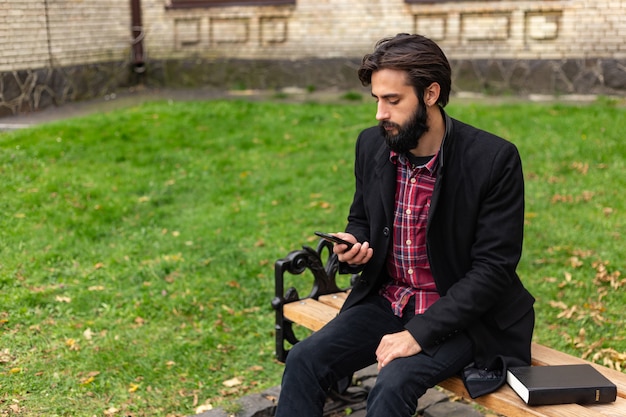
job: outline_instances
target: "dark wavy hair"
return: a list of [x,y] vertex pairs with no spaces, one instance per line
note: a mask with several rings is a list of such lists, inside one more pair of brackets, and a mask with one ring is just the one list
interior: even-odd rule
[[443,108],[448,102],[451,89],[451,70],[450,65],[444,53],[435,42],[421,35],[401,33],[393,37],[384,38],[377,42],[373,53],[365,55],[358,71],[359,78],[364,87],[371,84],[372,73],[384,69],[402,70],[407,72],[408,81],[414,88],[419,99],[423,102],[424,92],[426,88],[436,81],[440,86],[440,94],[438,102]]

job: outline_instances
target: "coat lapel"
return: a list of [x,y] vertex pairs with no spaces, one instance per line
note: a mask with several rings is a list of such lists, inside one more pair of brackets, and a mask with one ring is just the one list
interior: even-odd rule
[[433,215],[436,211],[443,182],[444,172],[444,164],[446,160],[446,156],[448,151],[453,144],[454,126],[451,118],[442,109],[442,114],[444,115],[445,125],[445,132],[439,155],[439,162],[437,170],[437,177],[431,200],[431,204],[428,217],[428,224],[431,224]]
[[376,167],[376,175],[380,189],[379,193],[388,225],[393,224],[396,181],[396,166],[389,160],[390,154],[389,147],[383,142],[378,151],[376,157],[377,164]]

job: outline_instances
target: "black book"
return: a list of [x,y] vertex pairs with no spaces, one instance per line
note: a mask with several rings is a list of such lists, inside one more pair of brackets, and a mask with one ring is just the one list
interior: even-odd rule
[[590,403],[604,403],[616,401],[617,391],[616,386],[591,365],[585,364],[577,364],[575,365],[536,366],[510,367],[507,372],[507,382],[516,393],[529,405],[543,405],[573,403],[585,404]]

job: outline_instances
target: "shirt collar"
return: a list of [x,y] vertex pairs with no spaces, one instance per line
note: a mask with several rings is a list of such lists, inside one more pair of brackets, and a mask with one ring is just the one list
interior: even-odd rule
[[408,157],[404,154],[400,154],[394,151],[390,151],[389,161],[395,165],[399,164],[405,166],[409,169],[419,168],[428,170],[431,175],[436,171],[440,157],[442,153],[441,148],[426,164],[420,167],[416,167],[412,166],[410,162]]

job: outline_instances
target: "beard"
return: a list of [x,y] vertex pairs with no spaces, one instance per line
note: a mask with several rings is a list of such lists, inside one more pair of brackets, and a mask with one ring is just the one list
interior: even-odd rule
[[[388,121],[381,121],[379,124],[380,131],[390,149],[398,154],[407,153],[418,146],[419,140],[429,129],[427,122],[427,116],[426,105],[420,104],[408,122],[402,125]],[[398,132],[393,134],[386,129],[390,127],[394,128]]]

